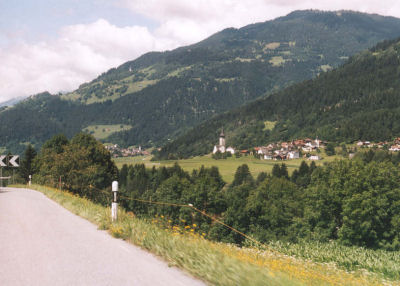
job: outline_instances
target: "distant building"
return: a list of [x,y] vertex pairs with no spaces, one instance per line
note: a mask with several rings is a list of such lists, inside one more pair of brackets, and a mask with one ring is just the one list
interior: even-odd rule
[[223,153],[228,152],[232,154],[232,155],[235,154],[235,149],[232,147],[230,147],[226,148],[225,135],[223,129],[222,130],[219,137],[219,144],[214,146],[213,153],[214,154],[218,152]]
[[292,152],[288,152],[287,157],[287,159],[296,159],[300,158],[300,155],[298,151],[290,151]]
[[223,130],[223,128],[220,134],[219,141],[219,145],[215,145],[213,150],[213,154],[218,153],[216,152],[224,153],[226,152],[225,141],[225,136]]
[[322,160],[320,159],[322,158],[317,155],[313,155],[308,158],[310,160]]
[[265,154],[264,157],[265,160],[272,160],[273,158],[271,154]]
[[227,147],[229,148],[226,148],[226,152],[228,152],[232,154],[233,156],[235,153],[235,149],[231,147]]

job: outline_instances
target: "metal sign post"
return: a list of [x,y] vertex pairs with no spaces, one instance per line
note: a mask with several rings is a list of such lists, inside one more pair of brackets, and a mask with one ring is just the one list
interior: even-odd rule
[[3,186],[2,170],[4,166],[5,167],[7,166],[7,162],[6,164],[5,159],[8,157],[4,155],[0,155],[0,188],[4,187]]
[[111,213],[112,221],[116,221],[117,219],[117,209],[118,205],[117,201],[118,183],[117,181],[113,181],[112,184],[113,200],[111,208]]

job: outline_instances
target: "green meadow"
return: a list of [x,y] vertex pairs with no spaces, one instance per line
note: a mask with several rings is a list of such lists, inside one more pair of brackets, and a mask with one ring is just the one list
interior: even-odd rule
[[[200,156],[189,159],[161,161],[151,161],[151,156],[122,157],[113,159],[119,169],[124,164],[145,164],[146,167],[151,168],[154,166],[157,168],[163,166],[171,166],[176,163],[177,163],[186,171],[190,172],[195,169],[199,169],[203,165],[207,167],[215,166],[219,168],[220,173],[225,181],[229,183],[233,181],[234,175],[238,167],[243,164],[247,164],[254,178],[256,178],[260,172],[271,172],[274,164],[286,163],[289,173],[290,174],[301,165],[301,162],[306,159],[297,159],[284,161],[262,160],[255,158],[251,155],[238,158],[233,157],[217,160],[212,158],[211,155]],[[321,155],[324,159],[316,162],[317,165],[321,165],[325,162],[329,162],[344,157],[338,156],[327,156],[321,153]]]
[[132,126],[123,124],[117,124],[113,125],[91,125],[83,129],[83,131],[92,134],[95,138],[99,140],[107,138],[109,136],[114,133],[128,130],[132,128]]

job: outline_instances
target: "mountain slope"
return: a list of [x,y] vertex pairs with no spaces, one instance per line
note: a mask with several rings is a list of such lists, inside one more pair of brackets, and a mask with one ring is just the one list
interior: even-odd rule
[[[282,91],[211,119],[194,128],[183,136],[164,146],[157,156],[161,158],[184,157],[209,153],[217,140],[217,132],[223,125],[227,138],[227,144],[240,148],[248,148],[274,141],[293,139],[306,136],[312,137],[317,136],[325,140],[340,142],[344,141],[351,142],[358,139],[371,140],[388,140],[400,135],[400,58],[400,40],[384,41],[371,49],[353,57],[341,67],[330,72],[324,73],[314,79],[292,86]],[[272,129],[267,128],[271,122],[275,123]]]
[[59,96],[44,95],[35,97],[12,108],[0,112],[1,131],[0,146],[7,146],[16,149],[23,142],[31,142],[39,145],[50,136],[56,133],[72,134],[91,126],[108,124],[113,125],[128,125],[133,128],[115,134],[104,140],[125,145],[141,144],[146,145],[158,145],[182,134],[190,128],[213,116],[263,96],[269,95],[290,85],[313,77],[341,64],[350,56],[364,49],[371,47],[379,41],[400,36],[400,20],[395,18],[351,12],[298,11],[274,20],[251,25],[238,29],[226,29],[196,44],[167,52],[154,52],[110,70],[91,82],[84,84],[75,92]]
[[[269,74],[269,77],[261,76],[264,80],[265,87],[262,91],[270,91],[300,80],[314,76],[321,72],[343,63],[347,57],[366,48],[371,47],[379,41],[399,36],[399,20],[395,18],[351,12],[296,11],[284,17],[271,21],[246,26],[240,29],[228,28],[196,44],[167,52],[157,52],[149,53],[136,60],[128,62],[115,69],[110,70],[91,82],[81,85],[79,89],[72,93],[64,95],[64,99],[80,101],[87,104],[109,100],[115,100],[119,98],[142,90],[149,86],[161,84],[160,81],[171,80],[175,77],[208,81],[208,76],[220,82],[235,81],[250,77],[248,69],[252,69],[255,63],[262,66],[263,72]],[[278,67],[286,67],[280,71]]]

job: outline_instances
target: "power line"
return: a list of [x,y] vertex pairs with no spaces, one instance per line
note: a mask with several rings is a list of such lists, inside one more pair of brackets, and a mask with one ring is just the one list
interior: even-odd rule
[[[192,209],[200,214],[209,218],[213,221],[220,224],[224,226],[245,238],[257,244],[270,250],[271,250],[268,246],[262,243],[231,226],[228,225],[203,211],[193,206],[193,204],[183,204],[164,202],[160,202],[134,198],[120,195],[119,197],[128,200],[134,201],[151,204],[161,205],[166,206],[170,206],[183,207]],[[90,186],[90,187],[106,194],[109,195],[108,191],[98,189],[92,186]]]

